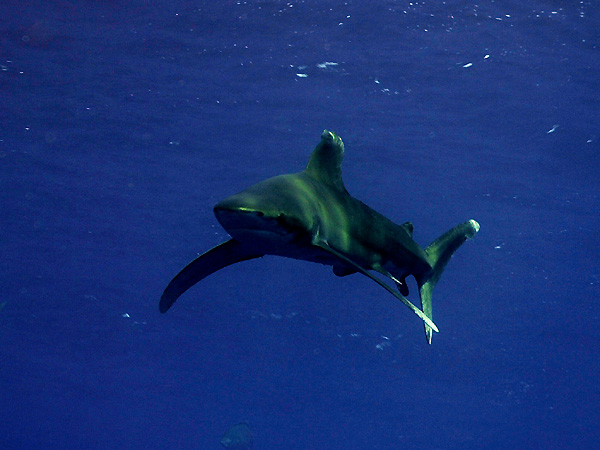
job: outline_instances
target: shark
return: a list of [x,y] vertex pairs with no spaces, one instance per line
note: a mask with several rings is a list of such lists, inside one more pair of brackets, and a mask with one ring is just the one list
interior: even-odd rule
[[[325,129],[304,170],[297,173],[279,175],[260,182],[217,203],[214,207],[215,217],[231,238],[200,255],[180,271],[165,288],[159,303],[160,313],[166,313],[181,295],[204,278],[232,264],[272,255],[307,261],[331,266],[335,275],[342,277],[359,273],[371,279],[405,305],[423,321],[427,343],[431,344],[433,333],[440,331],[433,321],[432,304],[433,290],[452,255],[468,239],[473,238],[480,228],[478,222],[472,219],[453,227],[423,249],[413,238],[413,225],[409,222],[397,224],[349,194],[342,180],[341,166],[345,148],[342,139],[332,131]],[[408,300],[409,290],[406,280],[407,276],[413,276],[418,287],[421,309]]]

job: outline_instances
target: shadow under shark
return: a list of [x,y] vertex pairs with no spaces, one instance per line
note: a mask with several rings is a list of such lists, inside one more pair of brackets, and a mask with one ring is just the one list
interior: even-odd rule
[[[407,306],[424,321],[427,342],[431,343],[433,331],[439,330],[432,320],[432,291],[452,255],[467,238],[471,238],[479,231],[479,224],[472,219],[449,230],[423,250],[412,238],[413,225],[408,222],[399,226],[350,195],[344,187],[341,172],[344,144],[335,133],[325,130],[304,171],[294,174],[280,175],[261,182],[216,204],[214,210],[217,219],[232,238],[201,255],[184,268],[169,284],[162,295],[159,306],[160,312],[165,313],[185,291],[209,275],[231,264],[268,255],[276,255],[333,266],[333,273],[339,276],[361,273],[376,282]],[[405,278],[413,274],[419,289],[422,311],[407,299],[408,289]],[[376,271],[392,280],[397,285],[398,292],[370,271]]]

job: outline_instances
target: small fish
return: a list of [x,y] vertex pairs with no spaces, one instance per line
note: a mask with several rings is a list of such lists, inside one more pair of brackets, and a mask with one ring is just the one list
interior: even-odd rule
[[253,437],[251,429],[247,423],[240,423],[229,428],[224,434],[220,441],[223,446],[228,449],[239,450],[248,450],[253,448]]

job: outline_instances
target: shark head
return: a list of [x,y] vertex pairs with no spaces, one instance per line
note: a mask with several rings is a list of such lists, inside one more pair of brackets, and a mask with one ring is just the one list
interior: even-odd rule
[[266,243],[284,244],[299,240],[306,241],[315,229],[315,221],[318,216],[322,219],[327,216],[332,203],[332,197],[346,191],[342,182],[340,169],[344,147],[342,141],[335,133],[326,130],[322,133],[321,141],[314,150],[306,169],[299,173],[276,176],[254,185],[217,203],[214,208],[217,219],[226,231],[235,239],[246,244],[255,243],[262,245]]
[[311,201],[311,196],[307,194],[307,189],[301,189],[304,184],[300,174],[277,176],[254,185],[217,203],[214,208],[215,216],[223,228],[235,239],[246,244],[277,246],[287,244],[309,236],[312,225],[314,213],[314,206]]

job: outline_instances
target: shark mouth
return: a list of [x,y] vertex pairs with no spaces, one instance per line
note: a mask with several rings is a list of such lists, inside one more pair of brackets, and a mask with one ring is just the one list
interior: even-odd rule
[[242,208],[231,209],[225,208],[215,207],[214,212],[217,219],[223,228],[234,238],[241,242],[250,242],[253,240],[277,242],[289,241],[292,233],[283,226],[280,221],[276,218],[266,216],[263,212],[254,210],[246,210]]

